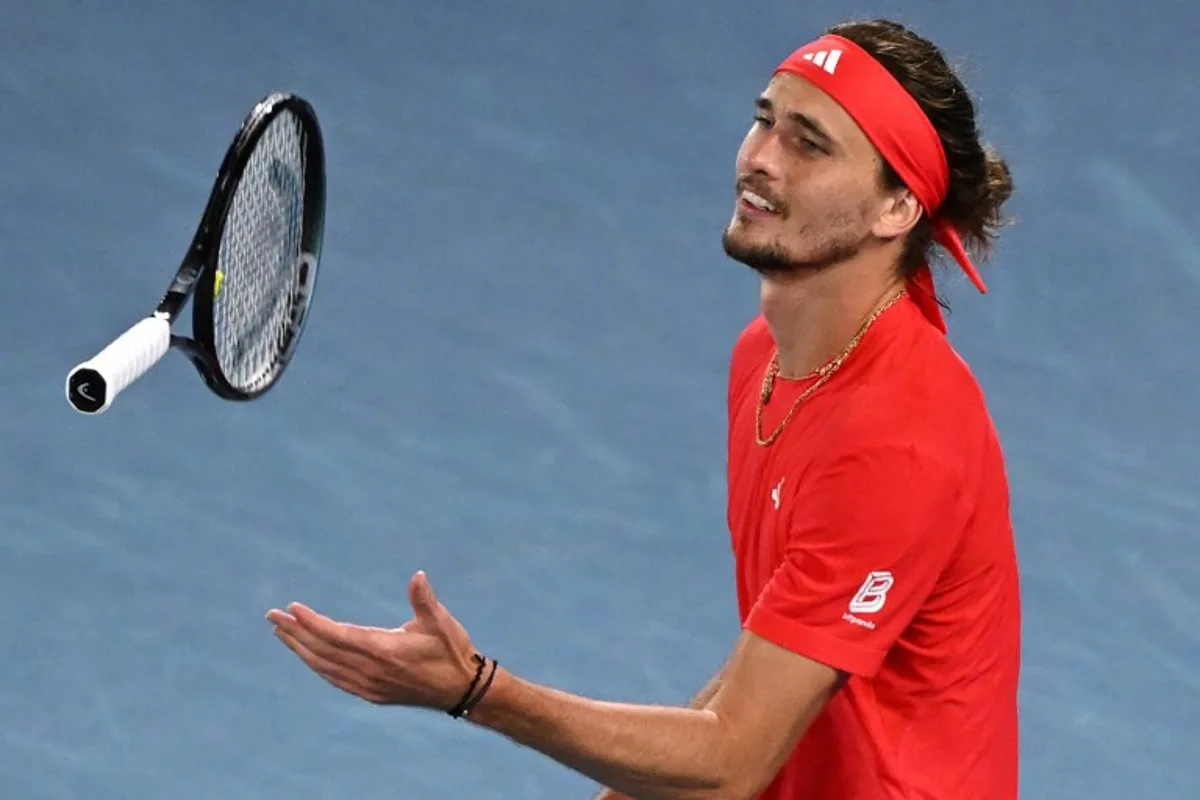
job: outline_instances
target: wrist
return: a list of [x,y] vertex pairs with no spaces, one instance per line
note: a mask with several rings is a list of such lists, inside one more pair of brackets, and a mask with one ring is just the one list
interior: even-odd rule
[[474,665],[474,671],[469,684],[453,707],[447,710],[448,715],[457,719],[469,716],[474,710],[478,704],[489,692],[493,684],[499,667],[498,662],[477,652],[472,655],[471,661]]
[[[488,728],[496,728],[506,709],[510,704],[510,700],[518,680],[511,673],[497,665],[490,685],[485,692],[479,694],[473,707],[468,715],[464,715],[464,719],[478,726]],[[489,671],[491,662],[489,658]]]

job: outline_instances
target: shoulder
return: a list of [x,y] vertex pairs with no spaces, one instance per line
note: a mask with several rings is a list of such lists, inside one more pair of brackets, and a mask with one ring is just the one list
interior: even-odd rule
[[991,434],[991,421],[983,393],[971,369],[942,333],[927,325],[913,325],[898,331],[877,354],[871,365],[856,376],[858,380],[838,397],[837,420],[827,428],[830,453],[887,452],[915,467],[922,464],[927,469],[959,471],[977,456],[977,449]]
[[898,374],[899,395],[907,400],[907,413],[918,417],[935,430],[958,435],[981,434],[990,429],[991,421],[984,392],[971,367],[942,333],[930,329],[919,332],[912,348],[911,368]]

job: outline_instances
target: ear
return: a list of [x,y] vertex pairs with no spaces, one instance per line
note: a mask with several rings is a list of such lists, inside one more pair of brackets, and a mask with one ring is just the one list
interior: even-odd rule
[[882,239],[890,240],[907,235],[918,222],[923,212],[920,204],[912,193],[906,189],[887,194],[883,200],[881,210],[872,229],[873,234]]

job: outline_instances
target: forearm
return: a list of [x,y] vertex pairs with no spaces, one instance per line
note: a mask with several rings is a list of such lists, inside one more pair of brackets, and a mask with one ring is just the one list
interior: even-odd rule
[[[720,688],[724,670],[719,670],[690,700],[687,707],[693,709],[702,709],[706,707]],[[622,795],[610,788],[605,788],[591,800],[632,800],[632,798]]]
[[494,730],[521,745],[530,747],[619,793],[640,800],[704,800],[731,797],[732,763],[720,719],[710,710],[635,705],[595,701],[529,683],[501,670],[488,694],[469,717],[475,724]]

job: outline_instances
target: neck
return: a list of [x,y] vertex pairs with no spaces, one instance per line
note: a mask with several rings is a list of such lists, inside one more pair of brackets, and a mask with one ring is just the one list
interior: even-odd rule
[[880,271],[863,269],[852,263],[845,263],[829,269],[787,277],[764,277],[761,288],[761,309],[778,349],[780,376],[798,377],[818,369],[835,357],[846,347],[869,315],[902,288],[902,279]]

